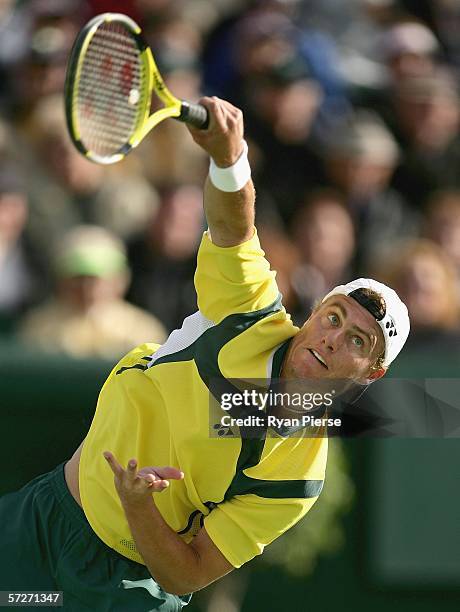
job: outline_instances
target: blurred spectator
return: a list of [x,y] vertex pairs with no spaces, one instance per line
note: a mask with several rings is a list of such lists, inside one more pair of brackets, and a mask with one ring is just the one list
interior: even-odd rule
[[104,226],[124,239],[128,239],[141,232],[156,207],[157,194],[138,170],[133,157],[127,159],[125,163],[114,168],[99,165],[86,160],[75,148],[71,142],[66,128],[62,96],[51,96],[41,100],[25,128],[25,134],[33,148],[36,158],[30,168],[29,187],[31,202],[31,233],[36,243],[42,246],[43,250],[51,255],[50,248],[61,236],[63,232],[80,223],[89,223]]
[[12,32],[8,26],[5,39],[0,46],[0,57],[6,65],[11,83],[9,110],[14,117],[22,120],[32,112],[36,103],[42,96],[62,92],[64,84],[67,58],[78,31],[89,16],[88,6],[85,1],[75,0],[35,0],[21,3],[15,10],[11,20]]
[[18,34],[17,30],[19,26],[18,20],[14,10],[16,2],[15,0],[0,0],[0,110],[4,110],[8,104],[10,84],[8,81],[8,65],[16,58],[21,46],[21,41],[24,45],[25,42]]
[[292,221],[290,234],[286,233],[272,217],[267,216],[258,221],[257,225],[262,247],[271,266],[277,273],[277,282],[283,297],[283,304],[292,317],[295,324],[302,325],[319,298],[336,285],[347,281],[350,276],[355,243],[353,223],[344,201],[340,194],[332,190],[324,189],[311,193],[296,213]]
[[17,320],[27,306],[31,304],[46,287],[46,279],[39,265],[40,258],[32,251],[25,232],[28,215],[28,203],[24,181],[18,168],[14,166],[2,163],[0,169],[0,331],[12,331]]
[[257,72],[248,75],[245,82],[244,97],[249,108],[260,121],[264,122],[265,129],[270,128],[274,136],[280,143],[293,144],[302,144],[307,141],[311,133],[314,121],[322,96],[320,85],[311,76],[308,66],[300,55],[290,55],[281,59],[280,63],[266,67],[257,67]]
[[400,0],[404,6],[412,13],[425,22],[434,30],[442,45],[447,58],[459,71],[460,67],[460,39],[458,34],[460,26],[460,4],[455,0]]
[[456,188],[460,186],[460,138],[459,134],[460,118],[460,100],[458,86],[448,69],[439,70],[431,76],[407,78],[401,81],[395,93],[393,104],[396,122],[396,132],[405,151],[394,178],[394,186],[415,206],[420,208],[426,198],[432,191],[445,188]]
[[243,11],[236,11],[229,19],[217,24],[216,28],[209,34],[204,49],[204,76],[207,89],[220,96],[235,102],[235,94],[246,74],[253,73],[260,68],[266,67],[267,63],[278,62],[281,53],[293,44],[293,36],[294,28],[291,20],[285,15],[273,9],[273,3],[269,2],[262,3],[252,3],[250,7]]
[[[300,3],[300,18],[302,22],[308,24],[328,33],[335,37],[343,46],[345,42],[351,41],[352,37],[349,32],[354,30],[355,38],[354,44],[358,44],[361,42],[356,39],[356,32],[359,26],[366,25],[369,20],[369,6],[375,11],[375,6],[380,7],[380,11],[388,13],[393,17],[396,3],[392,0],[350,0],[346,3],[339,0],[310,0],[306,3],[304,2]],[[374,11],[371,16],[374,21]],[[367,32],[362,35],[365,37]]]
[[314,127],[319,134],[328,123],[335,120],[349,108],[344,82],[337,69],[338,55],[333,39],[316,29],[303,26],[299,28],[298,11],[301,4],[298,0],[256,0],[250,3],[246,11],[218,25],[207,39],[204,54],[205,71],[204,76],[207,90],[237,103],[241,103],[239,91],[242,82],[247,82],[250,88],[251,77],[283,63],[291,57],[296,55],[308,66],[311,79],[319,84],[322,94]]
[[[198,31],[185,21],[175,16],[170,16],[160,20],[147,21],[144,35],[154,51],[156,61],[167,86],[179,98],[196,102],[201,96],[201,70],[199,58],[201,49],[201,37]],[[189,133],[179,121],[168,120],[159,124],[151,134],[134,153],[141,161],[144,175],[158,188],[173,184],[192,183],[202,185],[208,169],[208,160],[206,155],[192,140]],[[160,105],[159,100],[154,100],[153,105]]]
[[[180,122],[168,119],[155,127],[155,132],[140,145],[131,156],[139,159],[143,174],[155,188],[160,190],[172,184],[191,183],[198,185],[202,185],[206,176],[209,165],[209,159],[193,141],[189,133]],[[194,96],[186,99],[198,100],[199,96]],[[139,229],[145,223],[139,223]]]
[[428,240],[421,239],[404,243],[392,251],[390,255],[381,259],[376,275],[377,279],[386,282],[396,290],[408,308],[411,320],[411,346],[425,345],[433,347],[435,343],[443,343],[447,346],[455,346],[458,350],[460,339],[459,331],[460,299],[458,291],[456,271],[452,263],[439,246]]
[[256,7],[245,16],[235,29],[234,38],[233,53],[238,73],[243,76],[249,73],[256,73],[256,66],[250,64],[256,59],[262,69],[274,65],[280,64],[290,56],[298,55],[307,64],[312,78],[319,83],[323,96],[317,121],[332,119],[331,114],[340,115],[347,107],[345,85],[337,67],[339,57],[334,40],[322,31],[304,24],[300,27],[297,17],[298,9],[301,3],[296,0],[288,2],[282,1],[267,2],[260,0],[253,3]]
[[[400,5],[413,16],[427,24],[432,30],[434,26],[433,5],[444,1],[442,0],[419,0],[398,0]],[[448,0],[446,1],[450,2],[453,0]]]
[[457,270],[458,290],[460,296],[460,191],[441,191],[434,194],[430,199],[428,203],[424,224],[424,235],[438,244],[447,255]]
[[355,90],[353,96],[355,103],[359,106],[364,106],[378,112],[394,130],[394,113],[393,104],[395,93],[402,81],[409,78],[430,76],[434,73],[440,54],[440,47],[432,31],[425,25],[416,21],[406,19],[391,24],[383,29],[375,39],[375,55],[381,66],[382,70],[380,82],[368,87],[362,87]]
[[16,0],[2,0],[0,3],[0,22],[3,20],[8,18],[8,17],[11,13],[16,3]]
[[25,160],[29,157],[28,152],[25,148],[21,138],[17,131],[7,119],[3,118],[0,113],[0,165],[6,164],[14,166],[21,172],[25,164]]
[[351,267],[355,244],[353,221],[342,197],[331,189],[310,194],[305,203],[297,212],[292,222],[292,232],[294,243],[300,254],[300,265],[292,269],[291,276],[293,288],[297,297],[297,307],[293,318],[301,324],[318,300],[337,285],[349,281],[351,274]]
[[[300,254],[297,247],[283,228],[278,225],[261,222],[257,224],[258,233],[263,250],[267,259],[270,263],[272,269],[276,271],[276,279],[279,290],[283,297],[283,305],[293,318],[297,310],[300,306],[298,297],[293,286],[292,278],[293,274],[300,262]],[[305,321],[305,311],[303,312]]]
[[[8,243],[22,254],[31,278],[31,296],[17,301],[12,311],[21,313],[34,297],[34,278],[48,277],[34,264],[53,257],[55,241],[81,223],[96,224],[113,232],[129,245],[134,277],[130,295],[173,329],[196,308],[193,278],[195,251],[203,226],[200,188],[209,162],[179,121],[165,121],[121,164],[105,168],[88,162],[72,147],[66,131],[61,97],[66,60],[77,31],[89,16],[108,10],[124,12],[139,22],[169,87],[180,98],[198,100],[203,87],[208,94],[222,95],[242,107],[258,199],[258,221],[262,243],[275,269],[286,307],[301,321],[319,293],[349,277],[350,268],[363,273],[383,257],[384,250],[419,232],[419,212],[428,198],[426,235],[437,242],[460,271],[457,191],[460,187],[459,95],[452,64],[458,66],[458,6],[449,0],[308,0],[202,0],[193,3],[182,0],[39,0],[18,2],[0,0],[0,113],[4,102],[15,120],[5,127],[0,122],[0,164],[18,163],[28,180],[25,218],[19,214],[22,205],[3,215],[4,225],[17,223],[18,238]],[[22,278],[3,251],[0,299]],[[375,115],[358,110],[362,103],[383,118],[388,130]],[[354,92],[355,108],[350,110],[349,93]],[[321,186],[331,187],[322,193],[314,191]]]
[[417,151],[429,153],[443,150],[453,140],[458,136],[459,122],[459,95],[457,83],[447,68],[439,68],[431,75],[405,78],[400,81],[395,91],[394,108],[396,115],[397,127],[402,142]]
[[204,217],[202,201],[202,190],[194,185],[179,185],[165,190],[162,196],[158,212],[146,229],[145,234],[129,246],[129,259],[133,273],[133,279],[129,296],[131,301],[146,309],[160,319],[169,331],[181,325],[184,318],[194,312],[197,307],[193,280],[196,264],[196,252],[204,227]]
[[310,0],[300,4],[300,18],[302,26],[321,33],[335,41],[336,49],[336,68],[349,90],[373,90],[382,88],[386,84],[387,76],[385,67],[382,63],[380,51],[376,43],[384,30],[400,16],[398,4],[395,0],[349,0],[345,3],[341,0]]
[[[165,15],[168,17],[172,14],[176,14],[181,11],[185,0],[130,0],[129,4],[135,8],[139,13],[143,15],[144,19],[154,21],[161,21]],[[108,5],[106,4],[112,0],[92,0],[93,4],[98,5]],[[114,0],[121,5],[126,1],[124,0]]]
[[407,21],[394,24],[383,33],[380,41],[382,56],[389,70],[391,83],[396,84],[403,78],[429,75],[434,71],[437,56],[440,50],[439,45],[434,35],[429,28],[422,24],[414,21]]
[[434,15],[434,22],[437,33],[443,45],[446,55],[447,60],[452,63],[455,68],[458,76],[460,69],[460,39],[459,35],[460,27],[460,6],[458,2],[451,0],[432,0],[431,4]]
[[259,49],[253,48],[245,63],[252,72],[248,71],[242,83],[240,104],[245,110],[246,121],[245,126],[247,137],[252,142],[253,170],[256,184],[260,190],[268,192],[275,203],[284,221],[288,223],[296,207],[306,191],[316,185],[321,172],[321,163],[317,153],[317,142],[312,132],[323,94],[320,85],[312,76],[304,59],[298,52],[290,48],[279,47],[276,55],[270,47],[259,56],[258,52],[263,50],[264,42]]
[[45,351],[65,353],[74,357],[99,357],[112,359],[125,353],[142,342],[163,342],[167,334],[159,321],[144,311],[123,300],[130,276],[123,244],[106,230],[95,226],[78,226],[65,235],[55,254],[54,263],[57,283],[55,293],[47,303],[31,311],[26,317],[19,331],[20,338],[30,346]]
[[[111,12],[122,13],[127,15],[139,23],[141,22],[141,14],[135,5],[139,3],[135,0],[88,0],[91,12],[91,16],[93,16],[107,12]],[[159,4],[164,6],[170,4],[170,0],[147,0],[147,3],[152,5]]]
[[362,273],[365,266],[378,258],[381,250],[404,236],[414,235],[418,228],[417,216],[408,206],[400,194],[390,187],[390,181],[400,153],[396,142],[381,120],[377,116],[366,111],[358,111],[331,134],[325,150],[326,173],[333,186],[342,192],[355,224],[357,245],[356,264],[358,273]]

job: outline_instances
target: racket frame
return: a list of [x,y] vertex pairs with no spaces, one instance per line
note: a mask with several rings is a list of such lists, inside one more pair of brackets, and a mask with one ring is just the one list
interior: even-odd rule
[[[135,147],[139,144],[152,128],[165,119],[171,117],[180,118],[182,109],[182,102],[171,93],[166,86],[153,57],[151,50],[141,34],[141,28],[130,18],[125,15],[116,13],[105,13],[95,17],[84,26],[78,35],[70,54],[65,83],[65,111],[68,130],[73,143],[79,152],[90,160],[100,164],[111,164],[120,161]],[[141,95],[139,118],[131,136],[119,150],[110,156],[102,156],[86,148],[82,140],[78,121],[76,105],[74,101],[78,96],[78,91],[82,67],[88,47],[97,30],[102,23],[117,22],[129,31],[140,52],[140,60],[143,65],[145,77]],[[150,114],[152,95],[153,90],[165,106]]]

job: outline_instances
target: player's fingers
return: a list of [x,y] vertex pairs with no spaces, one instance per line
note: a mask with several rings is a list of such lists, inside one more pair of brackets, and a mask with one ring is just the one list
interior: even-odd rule
[[126,474],[130,480],[134,480],[136,476],[137,460],[135,459],[130,459],[128,462]]
[[153,467],[145,467],[138,470],[137,475],[140,477],[147,477],[147,476],[152,474],[153,475],[156,477],[155,468]]
[[199,104],[204,106],[208,109],[209,123],[208,128],[205,130],[200,129],[190,124],[186,124],[187,128],[195,142],[201,146],[206,142],[208,135],[209,131],[213,129],[216,123],[216,120],[214,114],[214,105],[212,98],[204,97],[199,100]]
[[143,474],[139,479],[144,487],[148,488],[152,492],[160,492],[164,490],[169,486],[169,482],[160,478],[154,474]]
[[242,115],[242,111],[241,110],[230,103],[224,100],[222,100],[222,106],[227,114],[232,117],[238,119],[243,116]]
[[209,112],[210,120],[208,129],[204,131],[189,125],[187,127],[198,144],[206,142],[208,136],[216,127],[221,129],[224,133],[229,127],[231,128],[240,121],[242,126],[242,114],[241,110],[228,102],[217,97],[217,96],[211,97],[204,97],[199,100],[199,103],[206,107]]
[[241,113],[241,109],[238,107],[237,107],[227,100],[221,99],[220,99],[223,104],[229,111]]
[[233,127],[237,127],[238,131],[240,132],[241,138],[243,138],[244,132],[244,125],[243,114],[241,110],[237,109],[233,110],[233,108],[229,113],[229,117],[231,117]]
[[[209,125],[208,129],[211,129],[218,123],[220,115],[220,110],[218,98],[214,96],[212,97],[204,97],[199,100],[199,103],[206,107],[208,111],[209,115]],[[203,131],[192,127],[192,132],[204,133]]]
[[201,102],[207,107],[210,114],[210,127],[211,129],[216,126],[223,127],[225,126],[225,115],[223,101],[216,96],[212,97],[207,97],[203,98]]
[[143,481],[147,482],[149,485],[158,480],[160,480],[160,478],[154,473],[143,470],[139,470],[137,474],[138,479],[140,479]]
[[184,473],[178,469],[173,467],[166,466],[164,467],[155,467],[155,471],[158,477],[162,479],[173,479],[180,480],[184,478]]
[[124,471],[123,469],[114,456],[110,451],[104,451],[103,455],[104,457],[107,461],[114,474],[119,477],[123,476]]
[[230,130],[231,132],[238,131],[241,138],[243,138],[244,131],[243,114],[241,110],[223,100],[222,101],[223,126],[225,130]]
[[218,104],[221,111],[225,117],[230,117],[234,119],[238,119],[242,118],[242,113],[241,109],[240,109],[229,102],[220,98],[216,98]]
[[157,480],[153,482],[152,482],[150,486],[150,490],[154,492],[161,492],[170,486],[168,480]]

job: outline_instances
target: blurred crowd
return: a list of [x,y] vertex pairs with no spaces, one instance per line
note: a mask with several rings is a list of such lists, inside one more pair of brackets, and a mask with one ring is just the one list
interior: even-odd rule
[[460,2],[453,0],[102,0],[0,0],[0,339],[15,336],[30,347],[78,356],[116,357],[143,341],[160,342],[197,308],[193,282],[197,247],[205,227],[201,191],[209,163],[181,123],[167,119],[122,163],[104,167],[85,160],[69,143],[63,107],[63,88],[67,58],[76,33],[91,16],[107,11],[124,12],[140,23],[169,87],[177,97],[195,101],[203,95],[219,95],[243,109],[252,170],[257,192],[257,224],[262,245],[277,275],[285,306],[297,324],[302,324],[316,300],[337,284],[365,274],[393,285],[408,306],[412,320],[411,345],[460,348]]

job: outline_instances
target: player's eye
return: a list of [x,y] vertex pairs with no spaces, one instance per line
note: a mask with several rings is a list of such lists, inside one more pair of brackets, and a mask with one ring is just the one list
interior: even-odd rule
[[357,336],[353,336],[352,341],[355,346],[359,348],[361,348],[363,345],[364,347],[364,341],[361,337]]
[[339,317],[336,314],[332,313],[328,315],[328,318],[331,324],[335,327],[336,327],[339,325],[340,321]]

